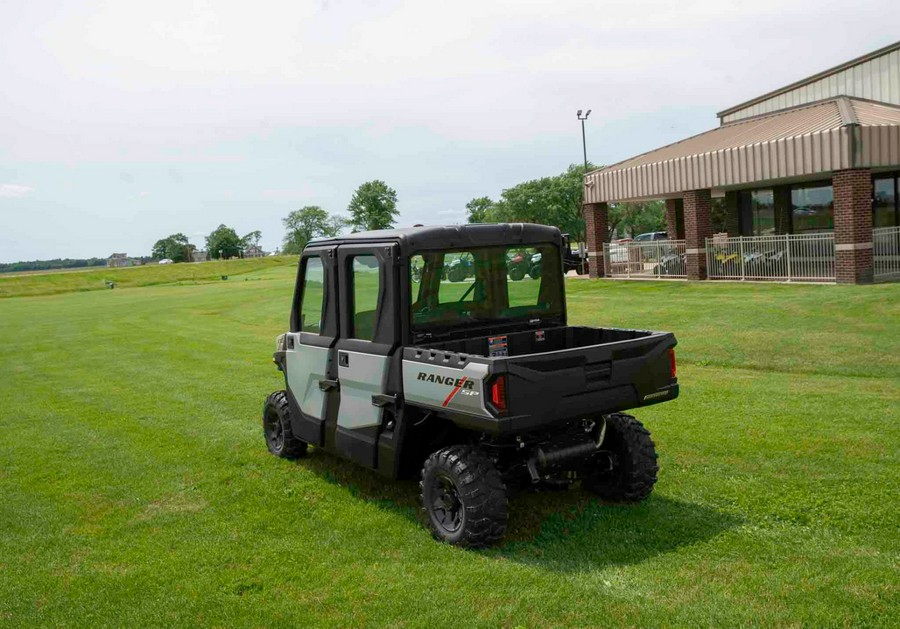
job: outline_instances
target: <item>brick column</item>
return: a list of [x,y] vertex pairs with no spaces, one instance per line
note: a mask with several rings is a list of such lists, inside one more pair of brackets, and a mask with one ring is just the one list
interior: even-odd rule
[[[684,239],[683,206],[683,202],[681,198],[665,199],[665,215],[668,239]],[[682,220],[679,222],[679,214],[682,214]]]
[[853,169],[835,172],[833,176],[834,211],[834,227],[836,258],[835,263],[836,279],[838,283],[871,283],[873,279],[873,235],[872,210],[873,188],[871,171],[867,169]]
[[711,230],[711,191],[707,189],[684,192],[684,212],[686,257],[687,275],[689,280],[703,280],[707,279],[705,240],[712,235]]
[[604,276],[603,244],[607,241],[608,209],[607,203],[596,203],[594,204],[584,204],[583,211],[586,227],[586,237],[589,260],[589,276],[595,279]]
[[738,191],[726,191],[725,196],[725,229],[729,237],[736,237],[740,236],[740,214],[739,195]]

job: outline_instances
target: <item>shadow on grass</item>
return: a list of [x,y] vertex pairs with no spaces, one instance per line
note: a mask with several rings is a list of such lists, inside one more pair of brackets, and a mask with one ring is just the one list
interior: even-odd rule
[[[709,507],[655,494],[643,503],[632,505],[603,503],[579,487],[564,491],[520,493],[510,501],[509,526],[505,542],[495,548],[485,551],[485,555],[565,572],[600,568],[604,566],[635,564],[659,555],[709,540],[741,523],[737,518]],[[419,514],[418,482],[412,481],[393,481],[322,451],[313,450],[309,457],[298,463],[326,480],[347,490],[350,494],[417,523],[423,523]]]
[[511,502],[507,543],[490,552],[506,559],[566,572],[600,568],[605,566],[636,564],[656,556],[707,541],[738,525],[739,519],[709,507],[655,494],[640,504],[617,504],[603,503],[582,489],[572,489],[567,492],[526,494]]

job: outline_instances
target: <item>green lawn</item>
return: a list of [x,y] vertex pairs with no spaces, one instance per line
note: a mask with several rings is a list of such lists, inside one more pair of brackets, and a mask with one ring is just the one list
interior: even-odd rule
[[75,291],[88,291],[108,289],[107,281],[114,283],[118,288],[180,283],[198,283],[221,280],[222,276],[237,276],[270,268],[281,267],[297,260],[296,256],[275,256],[262,258],[212,261],[201,263],[162,265],[155,264],[123,268],[94,267],[55,273],[0,274],[0,298],[7,297],[57,294]]
[[287,326],[294,270],[290,265],[251,269],[231,280],[0,299],[0,625],[160,626],[651,626],[896,626],[900,609],[900,284],[862,287],[568,281],[571,321],[584,324],[673,330],[678,336],[680,399],[635,412],[653,432],[660,454],[660,481],[652,498],[637,507],[600,504],[581,491],[524,496],[513,503],[508,543],[484,553],[438,545],[416,521],[416,484],[390,482],[319,451],[294,464],[268,455],[258,422],[263,398],[283,382],[270,362],[275,336]]

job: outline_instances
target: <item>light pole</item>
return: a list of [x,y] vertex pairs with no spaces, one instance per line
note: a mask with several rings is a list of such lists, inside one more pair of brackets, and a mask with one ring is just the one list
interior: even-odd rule
[[[589,108],[582,116],[582,111],[580,108],[577,112],[577,118],[581,121],[583,149],[584,169],[583,176],[587,174],[587,170],[588,166],[586,152],[585,122],[592,111]],[[579,252],[582,259],[582,267],[578,272],[583,274],[587,272],[587,256],[583,255],[586,253],[584,244],[579,244]]]
[[580,108],[577,112],[577,117],[581,122],[582,134],[583,146],[584,166],[585,174],[587,171],[586,143],[585,134],[585,122],[592,111],[589,108],[582,116],[582,111]]

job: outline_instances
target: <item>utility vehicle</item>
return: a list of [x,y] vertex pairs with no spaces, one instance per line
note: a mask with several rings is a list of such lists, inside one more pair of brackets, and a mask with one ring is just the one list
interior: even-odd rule
[[[288,332],[277,337],[274,362],[284,374],[286,387],[268,396],[263,413],[264,434],[271,453],[289,459],[304,455],[309,445],[320,447],[391,478],[419,478],[424,519],[437,539],[464,547],[484,547],[500,541],[506,532],[509,495],[524,489],[565,488],[576,482],[607,501],[640,501],[650,494],[657,476],[656,450],[647,430],[624,410],[674,399],[678,394],[673,347],[677,344],[672,333],[567,325],[563,272],[563,239],[558,229],[529,223],[415,228],[367,232],[310,242],[301,254]],[[538,278],[509,279],[510,252],[542,256]],[[443,268],[462,258],[472,259],[472,273],[462,281],[451,281]]]

